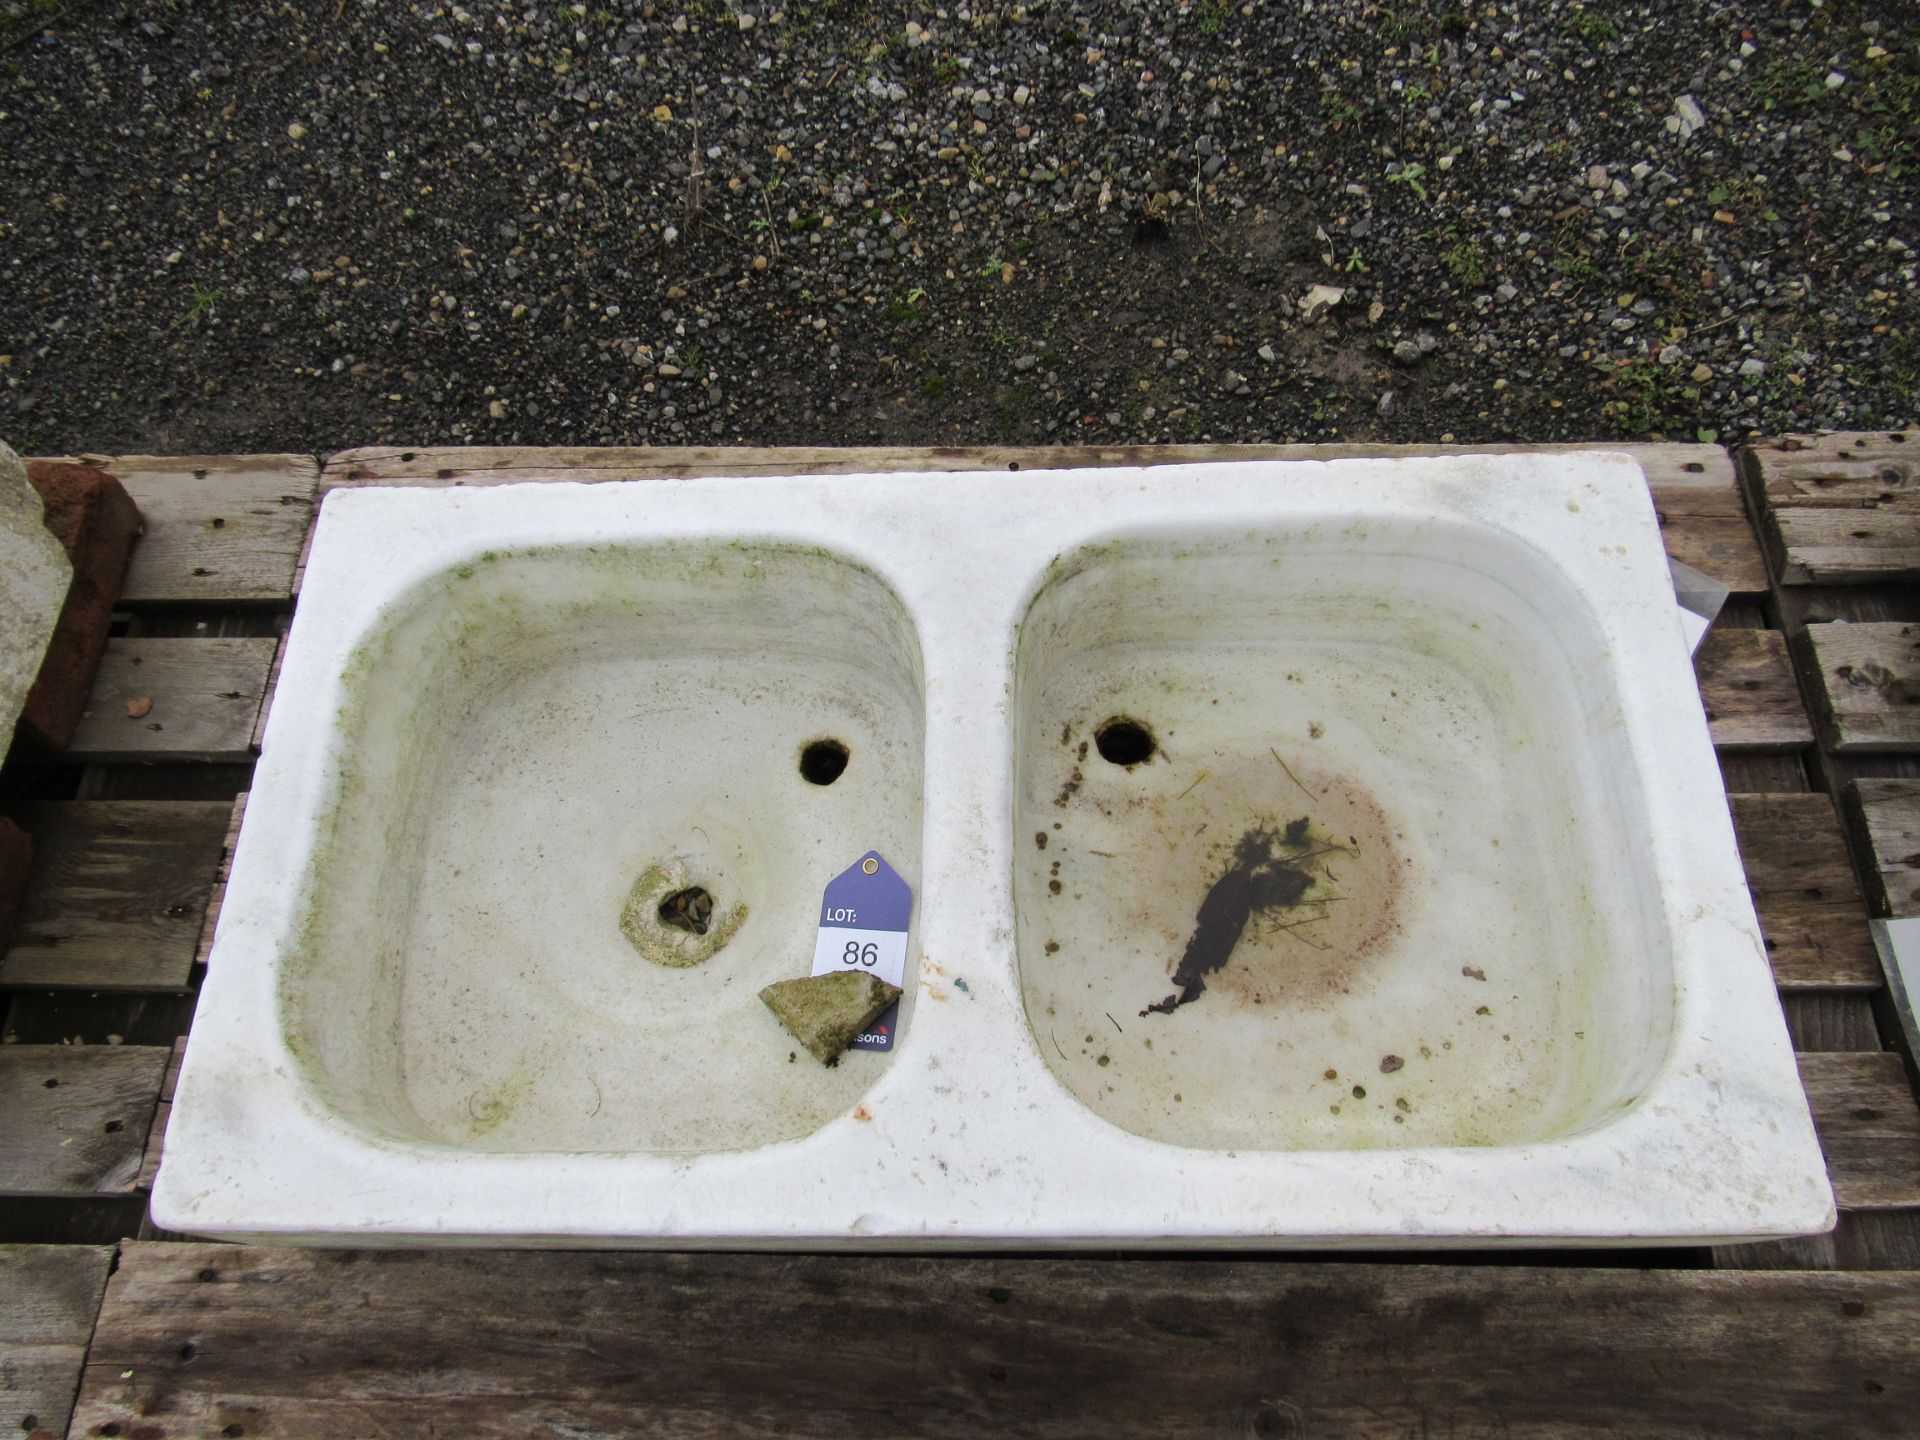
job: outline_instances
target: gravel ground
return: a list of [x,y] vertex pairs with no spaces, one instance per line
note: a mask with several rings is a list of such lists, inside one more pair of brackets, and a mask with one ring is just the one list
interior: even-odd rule
[[917,443],[1373,440],[1736,439],[1752,431],[1899,426],[1920,420],[1920,11],[1901,3],[1463,3],[1078,3],[939,7],[799,1],[430,5],[379,0],[98,0],[31,34],[54,0],[1,0],[0,223],[0,433],[28,450],[329,450],[362,443]]

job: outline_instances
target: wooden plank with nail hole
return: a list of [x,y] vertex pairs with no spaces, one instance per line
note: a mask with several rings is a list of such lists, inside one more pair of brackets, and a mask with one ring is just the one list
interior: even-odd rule
[[1784,585],[1920,580],[1920,431],[1785,436],[1744,449],[1739,456],[1741,471],[1771,565]]
[[132,1193],[171,1051],[167,1047],[0,1045],[0,1196],[102,1195]]
[[1838,1206],[1847,1210],[1920,1209],[1920,1112],[1899,1055],[1889,1052],[1824,1052],[1797,1055],[1802,1077],[1826,1158]]
[[1880,984],[1880,967],[1868,928],[1866,907],[1832,800],[1825,793],[1732,795],[1729,801],[1739,846],[1777,985],[1782,990],[1873,990]]
[[221,639],[127,638],[111,640],[96,677],[86,714],[63,759],[80,763],[173,760],[238,762],[252,760],[254,727],[266,689],[279,642],[262,637]]
[[121,481],[145,517],[146,531],[136,546],[122,592],[122,605],[177,604],[285,604],[291,600],[293,575],[315,507],[320,465],[313,456],[290,454],[212,456],[78,456],[109,471]]
[[1868,858],[1866,880],[1867,894],[1874,914],[1893,917],[1920,916],[1920,780],[1862,778],[1850,782],[1844,793],[1843,813],[1860,854]]
[[26,901],[11,941],[0,960],[0,986],[148,991],[187,988],[232,806],[219,801],[62,801],[37,803],[18,812],[36,841],[37,855]]
[[1792,650],[1823,744],[1837,754],[1891,753],[1920,750],[1920,624],[1836,623],[1807,625],[1793,640]]
[[0,1244],[0,1358],[0,1434],[28,1439],[64,1436],[114,1253],[111,1246]]
[[[1394,1434],[1634,1435],[1642,1440],[1712,1433],[1906,1435],[1920,1398],[1920,1276],[1528,1267],[713,1254],[360,1251],[129,1242],[103,1304],[74,1418],[75,1434],[129,1433],[149,1415],[164,1415],[169,1434],[241,1433],[295,1439],[404,1431],[479,1440],[535,1434],[787,1437]],[[899,1384],[875,1383],[876,1356],[883,1360]]]
[[1695,671],[1715,747],[1724,751],[1797,752],[1813,744],[1813,729],[1802,704],[1784,636],[1771,630],[1714,628],[1703,639],[1694,657]]

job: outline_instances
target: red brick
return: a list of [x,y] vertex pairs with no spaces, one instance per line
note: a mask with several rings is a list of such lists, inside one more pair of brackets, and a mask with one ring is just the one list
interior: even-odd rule
[[33,859],[33,845],[28,835],[10,820],[0,816],[0,952],[4,951],[25,895]]
[[113,476],[95,467],[40,461],[28,465],[28,478],[43,498],[46,527],[61,541],[74,567],[73,582],[37,679],[28,696],[18,726],[18,736],[43,749],[58,750],[67,746],[81,717],[107,640],[112,610],[118,598],[134,542],[142,531],[143,520],[130,496]]

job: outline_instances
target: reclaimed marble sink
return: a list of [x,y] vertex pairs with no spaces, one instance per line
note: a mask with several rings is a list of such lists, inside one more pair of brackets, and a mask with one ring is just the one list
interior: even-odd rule
[[[1585,455],[1230,464],[1156,469],[337,491],[323,507],[153,1198],[163,1227],[247,1240],[844,1247],[1223,1246],[1336,1247],[1690,1243],[1807,1233],[1832,1225],[1833,1202],[1748,898],[1643,476],[1622,456]],[[916,891],[896,1048],[819,1067],[754,998],[764,983],[808,972],[825,882],[874,848]],[[694,885],[713,912],[709,935],[662,927]]]

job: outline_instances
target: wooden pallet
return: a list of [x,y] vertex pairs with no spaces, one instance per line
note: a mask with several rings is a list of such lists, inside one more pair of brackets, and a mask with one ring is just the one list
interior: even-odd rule
[[[1839,1230],[1818,1240],[1639,1255],[1645,1274],[1605,1268],[1606,1253],[1539,1255],[1550,1267],[1385,1263],[877,1259],[428,1253],[372,1256],[163,1243],[127,1243],[101,1312],[72,1433],[337,1435],[380,1429],[404,1398],[407,1429],[465,1434],[1010,1430],[1180,1433],[1223,1426],[1276,1435],[1386,1426],[1697,1433],[1700,1429],[1902,1431],[1913,1400],[1916,1277],[1817,1272],[1920,1268],[1920,1106],[1874,1012],[1883,990],[1866,914],[1919,912],[1920,752],[1882,724],[1883,748],[1841,747],[1863,712],[1805,707],[1832,647],[1815,625],[1920,623],[1920,600],[1904,586],[1775,584],[1745,512],[1734,460],[1711,446],[1626,447],[1648,469],[1668,548],[1735,592],[1695,666],[1775,976],[1843,1213]],[[46,838],[22,930],[0,961],[9,1045],[0,1048],[0,1239],[118,1239],[134,1233],[164,1149],[165,1119],[260,736],[317,496],[348,486],[1153,463],[1431,451],[1298,447],[1193,447],[1136,450],[353,451],[318,470],[297,456],[121,463],[151,521],[125,604],[128,617],[62,773],[79,775],[71,798],[36,799],[29,817]],[[108,1251],[72,1244],[47,1252],[0,1246],[0,1262],[36,1300],[0,1314],[0,1340],[35,1357],[29,1414],[55,1435],[75,1386]],[[1769,501],[1765,451],[1744,458],[1748,497]],[[867,1381],[872,1354],[903,1384]]]

